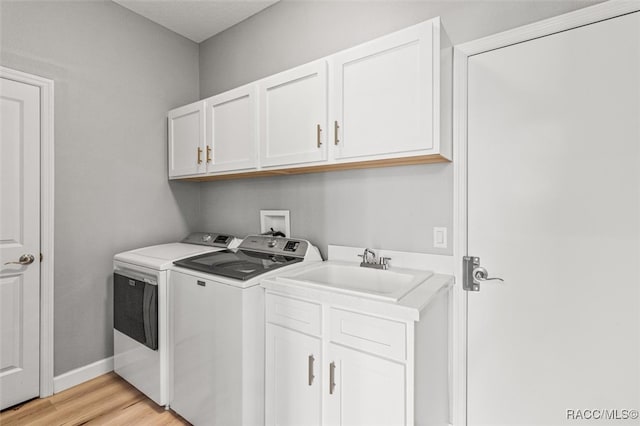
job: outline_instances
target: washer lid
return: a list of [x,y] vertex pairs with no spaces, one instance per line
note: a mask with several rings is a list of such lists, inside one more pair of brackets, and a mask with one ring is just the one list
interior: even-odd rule
[[142,266],[159,270],[167,269],[171,266],[173,261],[188,257],[215,251],[223,250],[220,248],[210,247],[184,243],[172,243],[166,244],[151,246],[120,253],[114,256],[114,260]]

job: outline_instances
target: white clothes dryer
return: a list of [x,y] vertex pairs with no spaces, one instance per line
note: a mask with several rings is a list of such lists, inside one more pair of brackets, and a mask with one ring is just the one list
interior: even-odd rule
[[174,261],[193,256],[237,247],[241,241],[229,235],[199,232],[191,234],[181,242],[151,246],[120,253],[114,256],[113,292],[114,320],[114,371],[158,404],[168,406],[169,400],[170,346],[168,328],[168,270]]

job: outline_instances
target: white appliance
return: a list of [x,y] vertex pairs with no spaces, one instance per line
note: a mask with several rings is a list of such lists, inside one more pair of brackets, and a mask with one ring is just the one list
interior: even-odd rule
[[191,423],[197,425],[239,425],[252,426],[264,424],[264,291],[258,284],[264,279],[314,261],[323,261],[319,252],[309,241],[260,235],[246,237],[237,249],[199,255],[178,261],[170,273],[170,296],[172,357],[173,363],[171,408]]
[[237,246],[240,242],[232,236],[212,233],[193,233],[181,242],[152,246],[116,254],[114,260],[114,371],[145,394],[157,404],[168,406],[169,400],[169,370],[168,295],[168,270],[173,261],[194,255],[213,252]]

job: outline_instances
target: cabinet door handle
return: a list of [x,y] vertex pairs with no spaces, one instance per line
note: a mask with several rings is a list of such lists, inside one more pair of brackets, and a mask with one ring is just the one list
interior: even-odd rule
[[338,145],[340,141],[338,137],[338,131],[340,127],[337,120],[335,121],[334,122],[334,145]]
[[314,357],[312,354],[308,356],[308,386],[312,386],[314,378],[315,378],[314,373]]
[[317,147],[320,148],[322,144],[321,137],[321,132],[322,130],[320,124],[318,124],[317,127]]
[[207,163],[211,163],[212,161],[211,153],[212,151],[211,147],[207,145],[206,150],[206,161]]
[[330,364],[329,379],[330,383],[329,384],[329,391],[330,395],[334,393],[335,387],[336,386],[335,381],[335,362],[331,362]]
[[201,156],[202,152],[202,150],[199,146],[197,149],[197,164],[201,164],[202,162]]

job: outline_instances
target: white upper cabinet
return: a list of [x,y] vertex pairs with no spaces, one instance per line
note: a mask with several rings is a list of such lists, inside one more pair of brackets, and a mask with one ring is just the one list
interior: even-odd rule
[[257,89],[255,84],[241,87],[206,99],[206,121],[207,125],[205,153],[208,173],[238,170],[256,169],[257,161],[258,128],[257,123]]
[[211,181],[218,175],[246,175],[248,171],[263,174],[295,173],[448,161],[452,159],[452,47],[438,17],[307,64],[288,70],[205,100],[171,111],[169,115],[169,177]]
[[[439,19],[433,19],[342,52],[332,56],[332,128],[335,159],[354,161],[421,155],[442,155],[446,158],[450,157],[447,139],[441,146],[441,138],[451,138],[448,129],[441,135],[440,102],[450,105],[451,89],[450,84],[443,85],[441,93],[441,67],[450,72],[450,44],[441,28]],[[444,47],[445,60],[441,62],[441,51]],[[449,123],[450,117],[441,117]],[[450,115],[450,111],[442,111],[446,115]]]
[[168,151],[169,173],[169,178],[194,175],[202,173],[206,170],[205,157],[205,116],[204,101],[200,101],[170,111],[168,115]]
[[260,165],[266,167],[310,163],[326,160],[327,156],[326,140],[327,136],[327,61],[321,60],[266,78],[259,82],[260,110]]

